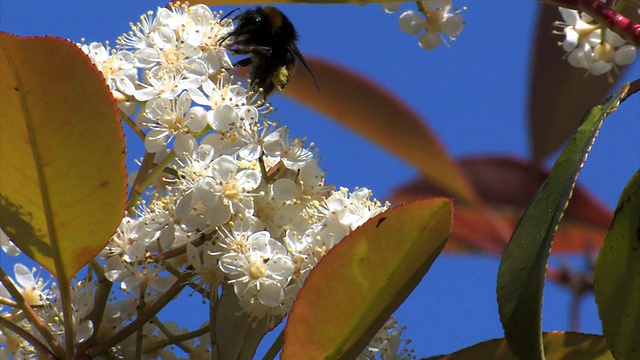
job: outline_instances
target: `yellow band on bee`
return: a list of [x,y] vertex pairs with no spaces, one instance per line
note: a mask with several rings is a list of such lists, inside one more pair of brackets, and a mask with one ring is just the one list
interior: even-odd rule
[[283,20],[283,14],[277,9],[273,7],[267,6],[263,8],[263,9],[268,18],[270,23],[271,23],[271,27],[272,31],[274,31],[279,28],[282,24]]

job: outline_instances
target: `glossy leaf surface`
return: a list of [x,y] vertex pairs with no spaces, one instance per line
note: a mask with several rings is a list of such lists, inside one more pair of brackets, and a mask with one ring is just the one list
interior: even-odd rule
[[500,317],[509,346],[514,353],[523,359],[544,359],[542,343],[541,324],[541,310],[546,266],[556,229],[563,215],[574,188],[580,170],[585,162],[588,153],[606,116],[616,108],[628,89],[628,83],[605,103],[593,108],[586,116],[577,132],[562,152],[554,165],[548,178],[536,194],[522,216],[502,257],[498,273],[497,293]]
[[442,249],[451,230],[452,212],[451,200],[444,199],[431,199],[395,207],[371,219],[348,236],[332,249],[312,271],[295,301],[285,329],[282,359],[332,359],[355,358],[364,348],[393,312],[405,299],[420,281]]
[[[550,332],[543,334],[545,353],[546,360],[612,360],[613,358],[608,348],[605,340],[602,336],[576,333]],[[430,358],[428,360],[477,360],[481,359],[504,360],[518,360],[509,349],[505,339],[495,339],[476,344],[447,356]]]
[[24,38],[2,33],[0,37],[0,84],[2,113],[0,119],[0,163],[1,227],[22,251],[46,268],[64,284],[68,284],[70,277],[97,255],[115,231],[123,215],[126,190],[126,178],[124,166],[124,141],[115,103],[101,73],[92,65],[88,57],[74,44],[62,39],[50,37]]
[[617,359],[633,359],[640,358],[640,170],[632,178],[623,191],[618,204],[613,222],[602,247],[596,263],[595,276],[595,296],[600,317],[602,321],[603,333]]

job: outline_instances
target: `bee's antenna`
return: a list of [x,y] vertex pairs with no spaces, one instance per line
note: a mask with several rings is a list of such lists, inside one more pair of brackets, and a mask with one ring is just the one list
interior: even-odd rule
[[294,54],[300,61],[312,77],[316,89],[319,93],[319,87],[317,81],[317,80],[310,67],[304,58],[302,54],[295,43],[291,44],[290,48],[293,52]]
[[234,9],[219,19],[221,21],[225,19],[231,15],[238,11],[242,12],[242,9],[240,8],[236,8]]
[[[238,11],[242,13],[242,9],[238,8],[233,9],[233,10],[221,17],[219,21],[222,21],[231,15]],[[218,41],[218,45],[219,45],[223,43],[228,39],[233,36],[234,36],[234,31],[232,31],[228,33],[228,34]]]

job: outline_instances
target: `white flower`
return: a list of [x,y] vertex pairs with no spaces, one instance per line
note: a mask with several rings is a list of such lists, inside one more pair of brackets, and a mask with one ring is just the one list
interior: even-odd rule
[[379,359],[408,360],[413,359],[412,354],[412,350],[405,348],[411,342],[408,340],[402,341],[401,336],[405,328],[397,328],[397,320],[392,316],[383,326],[363,351],[356,359],[359,360],[368,360]]
[[0,230],[0,248],[6,253],[10,256],[16,256],[20,254],[21,253],[20,249],[16,246],[6,234],[4,231]]
[[202,52],[202,59],[207,67],[209,75],[220,74],[223,69],[231,69],[233,66],[225,47],[220,45],[220,40],[233,30],[233,24],[229,21],[219,21],[222,17],[222,11],[211,15],[214,17],[208,21],[209,14],[204,15],[204,10],[200,18],[193,21],[203,23],[209,22],[209,26],[199,27],[184,37],[186,42],[193,43],[198,42]]
[[[4,328],[0,328],[0,345],[3,345],[0,349],[0,359],[34,359],[36,355],[35,350],[32,345],[21,337],[14,333],[6,330]],[[35,329],[29,329],[32,327],[28,322],[24,321],[19,325],[26,327],[28,331],[35,331]]]
[[275,138],[279,137],[279,130],[268,122],[260,123],[256,121],[259,116],[258,110],[253,106],[244,106],[236,110],[228,105],[221,105],[214,113],[214,128],[226,128],[227,130],[220,133],[212,134],[205,137],[202,141],[203,144],[210,144],[220,151],[221,154],[236,155],[243,159],[250,161],[257,160],[262,156],[264,143],[270,141]]
[[147,242],[147,251],[151,252],[165,250],[183,245],[196,239],[199,234],[196,227],[192,227],[188,226],[188,220],[178,215],[178,203],[184,195],[181,189],[177,188],[173,188],[164,197],[155,197],[150,203],[148,207],[141,205],[142,209],[140,212],[143,216],[139,219],[144,222],[144,229],[151,233],[160,233],[156,240]]
[[150,231],[141,220],[128,217],[124,217],[121,222],[117,230],[101,253],[102,258],[105,259],[116,256],[120,257],[127,262],[134,262],[142,260],[145,256],[147,244],[156,239],[160,234],[156,231]]
[[376,199],[371,200],[372,192],[366,188],[359,188],[349,195],[349,203],[347,207],[347,222],[349,223],[352,230],[360,226],[370,219],[383,212],[390,206],[387,202],[384,206]]
[[556,22],[555,25],[563,28],[563,31],[566,36],[565,40],[562,44],[564,50],[569,51],[573,50],[580,44],[591,42],[598,42],[600,35],[600,26],[589,24],[593,20],[586,14],[581,14],[577,11],[559,7],[559,10],[565,22]]
[[327,195],[328,188],[325,184],[324,172],[320,168],[316,159],[314,159],[305,163],[299,170],[298,179],[297,179],[301,187],[299,199],[300,201],[307,202],[317,200]]
[[204,204],[218,221],[211,222],[220,225],[228,221],[232,213],[252,215],[253,211],[253,201],[251,197],[259,195],[251,192],[259,185],[261,177],[258,171],[251,169],[239,169],[238,164],[233,158],[227,155],[223,155],[212,162],[212,171],[210,177],[204,177],[199,179],[194,182],[194,194],[196,199]]
[[17,287],[26,303],[33,306],[43,305],[50,292],[45,288],[48,282],[44,282],[40,277],[34,277],[35,270],[31,271],[25,266],[17,262],[14,266],[15,279],[17,283]]
[[201,247],[197,248],[190,243],[186,244],[186,251],[189,265],[193,268],[192,272],[196,275],[195,282],[198,283],[198,287],[203,289],[211,295],[212,295],[216,288],[222,281],[223,277],[218,266],[218,258],[213,254],[214,246],[211,242],[205,242]]
[[128,33],[121,36],[117,39],[117,43],[125,49],[129,48],[138,49],[153,46],[154,43],[161,41],[162,37],[169,36],[170,29],[167,28],[163,36],[162,31],[157,31],[158,27],[152,11],[150,11],[140,17],[140,22],[135,24],[131,23],[131,31]]
[[142,124],[153,129],[145,136],[145,147],[148,152],[155,153],[166,148],[167,143],[175,136],[177,136],[175,147],[176,154],[190,153],[195,149],[196,141],[192,134],[200,132],[206,127],[207,123],[206,111],[201,107],[191,107],[191,97],[186,91],[176,99],[151,98],[145,105],[145,116]]
[[99,43],[95,42],[86,45],[80,45],[81,49],[85,52],[103,75],[109,88],[117,101],[124,101],[136,91],[135,85],[137,81],[137,77],[136,62],[133,54],[125,50],[115,52]]
[[[196,91],[191,94],[194,101],[199,104],[209,106],[208,117],[209,125],[219,133],[230,132],[238,125],[240,121],[249,121],[253,122],[257,121],[260,111],[264,109],[261,102],[256,95],[246,90],[239,84],[231,84],[232,78],[228,76],[219,75],[216,82],[206,79],[202,83],[201,90]],[[265,111],[270,111],[268,105]]]
[[105,275],[111,282],[121,282],[120,287],[122,290],[131,291],[138,293],[141,285],[145,286],[160,293],[166,292],[175,281],[175,277],[171,274],[163,273],[164,268],[162,266],[153,264],[145,264],[141,265],[133,264],[123,261],[118,257],[110,257],[105,263]]
[[424,30],[426,26],[426,19],[421,14],[413,10],[409,10],[404,12],[400,15],[398,20],[401,30],[407,34],[412,35],[417,34]]
[[198,92],[197,88],[201,85],[202,79],[198,78],[188,77],[185,72],[177,73],[164,71],[160,68],[153,68],[152,70],[148,70],[143,73],[144,82],[139,82],[141,88],[135,91],[133,95],[139,101],[147,101],[154,97],[158,97],[166,99],[171,99],[175,98],[184,91],[187,91],[191,94]]
[[426,1],[417,2],[419,11],[411,10],[407,10],[400,14],[398,21],[399,26],[404,33],[411,35],[420,34],[418,38],[418,42],[421,47],[427,50],[431,50],[440,46],[444,42],[449,46],[445,39],[445,36],[454,42],[463,29],[465,23],[460,13],[466,10],[466,7],[460,10],[456,9],[452,9],[452,0],[428,0]]
[[313,149],[313,143],[307,150],[305,140],[297,138],[289,141],[288,130],[286,127],[281,133],[274,134],[274,136],[265,139],[263,147],[266,154],[283,162],[286,167],[293,170],[299,170],[308,162],[314,158],[314,152],[309,149]]
[[[426,28],[427,32],[431,32],[437,34],[442,38],[443,34],[448,36],[453,41],[455,41],[455,37],[461,33],[465,23],[460,14],[460,10],[456,10],[452,12],[452,0],[430,0],[421,2],[422,3],[426,13]],[[464,7],[462,11],[467,10]]]
[[381,5],[386,13],[394,13],[398,11],[402,6],[402,2],[388,2],[384,3],[381,3]]
[[627,65],[635,61],[637,50],[635,46],[629,44],[617,34],[599,24],[592,24],[593,19],[587,15],[574,10],[558,8],[565,22],[555,22],[555,26],[562,28],[561,34],[565,34],[565,39],[562,43],[563,49],[569,53],[565,56],[572,66],[585,69],[590,73],[594,75],[608,74],[610,81],[614,81],[609,72],[618,65]]
[[212,250],[210,251],[212,255],[220,257],[228,253],[245,253],[249,251],[251,246],[249,241],[249,237],[263,227],[261,222],[256,217],[248,216],[235,221],[229,222],[228,226],[222,226],[218,228],[219,236]]
[[293,274],[293,262],[288,256],[285,247],[279,242],[271,238],[270,234],[264,230],[253,234],[248,238],[249,250],[243,253],[229,253],[222,256],[220,260],[220,267],[223,272],[228,275],[234,286],[235,293],[241,299],[257,298],[261,304],[273,307],[278,306],[284,298],[284,288]]
[[159,8],[157,14],[158,21],[164,25],[168,26],[172,30],[178,32],[182,40],[198,48],[203,43],[203,32],[214,23],[214,16],[210,9],[205,5],[199,4],[187,8],[185,5],[174,6],[173,4],[169,9],[165,8]]
[[188,78],[200,78],[207,75],[207,67],[201,59],[202,53],[200,49],[187,43],[183,43],[173,32],[168,32],[168,36],[162,39],[161,43],[154,44],[154,47],[145,47],[137,50],[134,55],[141,67],[152,68],[158,73],[177,74],[181,74]]

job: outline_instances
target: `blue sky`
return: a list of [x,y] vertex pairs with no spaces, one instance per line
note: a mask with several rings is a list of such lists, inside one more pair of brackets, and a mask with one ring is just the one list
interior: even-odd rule
[[[428,52],[418,46],[417,37],[403,34],[397,25],[397,14],[387,15],[379,5],[289,5],[280,7],[296,25],[301,38],[299,46],[303,53],[323,56],[368,76],[402,98],[423,116],[453,156],[477,154],[509,154],[525,157],[529,154],[526,125],[529,57],[536,13],[539,4],[533,1],[455,1],[453,5],[470,8],[462,15],[468,24],[450,49],[442,48]],[[495,282],[499,260],[495,257],[481,256],[444,255],[439,258],[417,289],[399,310],[397,316],[419,357],[448,352],[488,339],[502,336],[495,297]],[[371,188],[378,199],[385,200],[393,189],[418,174],[411,167],[347,129],[281,96],[273,96],[271,101],[278,111],[274,116],[290,126],[294,134],[305,136],[319,148],[328,183],[351,188],[358,186]],[[116,37],[129,29],[128,23],[137,21],[139,15],[166,2],[117,0],[108,2],[63,1],[3,2],[0,12],[0,30],[23,35],[55,35],[75,41],[115,41]],[[578,181],[612,209],[615,205],[621,189],[640,165],[640,102],[637,95],[606,121]],[[550,283],[546,288],[543,326],[545,330],[568,330],[569,293]],[[586,296],[581,307],[582,331],[601,332],[593,296]],[[553,259],[555,263],[569,262],[579,267],[584,266],[582,257]],[[626,73],[627,81],[640,76],[640,65],[636,64]],[[3,268],[10,270],[15,259],[0,255]],[[143,154],[138,147],[130,149],[129,153]],[[202,322],[196,319],[192,326],[198,326]],[[184,300],[199,303],[199,299]]]

